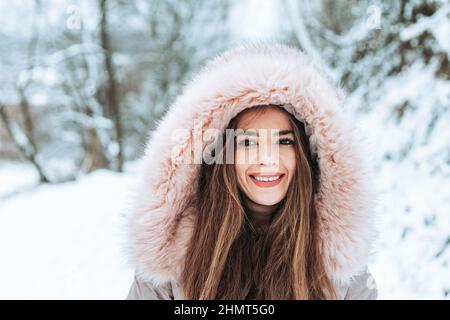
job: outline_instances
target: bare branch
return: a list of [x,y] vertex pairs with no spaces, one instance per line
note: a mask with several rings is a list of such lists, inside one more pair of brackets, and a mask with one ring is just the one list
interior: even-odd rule
[[4,105],[0,105],[0,118],[4,125],[12,141],[16,146],[24,157],[26,159],[31,162],[36,169],[39,175],[40,182],[49,182],[49,180],[45,174],[42,168],[39,164],[36,158],[36,150],[24,133],[23,133],[18,125],[14,121],[10,119],[6,111],[6,107]]

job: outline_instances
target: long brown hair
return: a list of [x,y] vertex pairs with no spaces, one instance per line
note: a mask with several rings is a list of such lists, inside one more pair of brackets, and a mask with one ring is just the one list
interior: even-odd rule
[[[297,161],[295,173],[286,196],[279,206],[269,226],[260,227],[248,219],[238,186],[234,164],[220,163],[202,164],[195,195],[186,203],[195,207],[194,231],[186,254],[184,268],[181,276],[182,288],[187,299],[298,299],[336,299],[336,294],[333,284],[325,270],[324,263],[319,251],[318,242],[317,217],[313,202],[313,196],[317,190],[319,172],[316,161],[310,153],[309,143],[304,124],[280,106],[282,111],[288,114],[294,135]],[[227,128],[236,130],[240,116],[249,109],[257,110],[257,114],[264,111],[265,105],[244,110],[231,120]],[[220,152],[225,153],[227,144],[225,140],[224,147]]]

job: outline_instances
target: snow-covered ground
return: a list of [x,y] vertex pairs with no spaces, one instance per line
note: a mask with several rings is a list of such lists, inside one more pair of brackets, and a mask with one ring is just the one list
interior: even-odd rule
[[[132,282],[133,272],[127,265],[122,250],[123,239],[122,218],[132,174],[119,174],[104,170],[98,170],[73,182],[69,182],[55,185],[43,185],[33,188],[35,176],[28,167],[7,165],[0,167],[0,262],[0,299],[124,299]],[[4,196],[11,193],[11,187],[26,190],[13,196]]]

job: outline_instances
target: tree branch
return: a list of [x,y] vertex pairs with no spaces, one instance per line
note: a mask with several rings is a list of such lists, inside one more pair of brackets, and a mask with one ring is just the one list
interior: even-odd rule
[[0,119],[3,123],[12,141],[16,146],[24,157],[26,159],[31,162],[36,169],[39,175],[40,181],[45,183],[49,181],[42,168],[39,164],[36,158],[36,150],[32,143],[29,140],[26,135],[22,132],[20,128],[14,121],[10,119],[7,113],[4,105],[0,105]]

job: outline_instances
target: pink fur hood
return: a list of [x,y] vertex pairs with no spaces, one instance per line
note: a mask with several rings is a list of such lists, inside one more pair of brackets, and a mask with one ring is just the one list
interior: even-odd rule
[[193,132],[195,125],[202,132],[209,128],[224,129],[232,118],[241,111],[252,106],[271,104],[281,105],[305,124],[312,152],[317,155],[320,173],[319,189],[314,199],[319,218],[320,244],[328,273],[335,282],[346,283],[367,265],[376,233],[374,228],[375,196],[365,156],[363,140],[357,135],[350,115],[343,109],[343,94],[310,58],[295,48],[281,44],[251,43],[231,49],[211,60],[188,82],[149,138],[138,174],[138,182],[126,220],[126,254],[138,277],[157,285],[177,281],[181,273],[185,251],[192,233],[192,212],[177,215],[176,207],[185,196],[193,192],[199,168],[198,164],[186,165],[179,160],[191,152],[193,134],[179,135],[177,139],[173,139],[175,132]]

